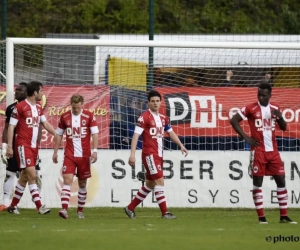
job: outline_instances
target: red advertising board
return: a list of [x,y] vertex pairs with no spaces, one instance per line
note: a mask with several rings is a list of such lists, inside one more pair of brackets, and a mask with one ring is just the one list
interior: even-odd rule
[[[110,94],[110,90],[108,86],[44,86],[44,94],[42,102],[44,113],[48,121],[56,128],[58,123],[59,118],[62,113],[70,109],[70,99],[73,94],[79,94],[83,96],[85,101],[83,107],[93,112],[97,121],[99,129],[99,148],[109,148],[109,133],[110,117],[109,112]],[[5,87],[1,85],[0,90],[0,123],[3,129],[5,122],[5,113],[6,105],[5,101],[6,97]],[[45,130],[43,129],[40,148],[53,148],[53,136]]]
[[[173,129],[181,136],[236,136],[237,134],[233,130],[229,122],[230,118],[241,108],[247,104],[252,103],[257,101],[257,88],[224,87],[212,88],[190,88],[186,87],[176,88],[164,87],[155,89],[162,94],[163,99],[161,112],[166,114],[170,119]],[[277,130],[277,136],[300,138],[299,123],[300,105],[299,101],[300,89],[294,88],[273,88],[271,101],[279,104],[283,112],[283,116],[288,124],[288,131],[284,132]],[[249,133],[249,128],[246,120],[240,123],[247,133]]]

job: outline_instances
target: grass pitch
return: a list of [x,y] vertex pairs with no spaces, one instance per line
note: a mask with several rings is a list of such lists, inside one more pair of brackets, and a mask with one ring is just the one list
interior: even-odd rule
[[[289,209],[289,215],[293,220],[298,221],[297,225],[279,223],[279,210],[265,210],[269,225],[258,225],[255,210],[241,209],[180,209],[176,208],[170,209],[178,218],[174,220],[161,220],[159,208],[136,208],[137,219],[133,220],[128,219],[122,208],[88,208],[84,210],[86,218],[81,220],[77,218],[75,209],[71,209],[67,220],[58,217],[58,209],[53,209],[49,215],[39,215],[36,211],[21,209],[21,215],[10,214],[5,211],[0,213],[0,249],[20,249],[24,250],[41,249],[45,250],[52,249],[58,250],[63,249],[104,249],[141,250],[160,249],[165,250],[181,249],[185,250],[206,249],[220,249],[229,250],[237,249],[241,250],[252,249],[300,249],[300,209]],[[270,243],[265,239],[269,236]],[[275,238],[279,241],[274,243]]]

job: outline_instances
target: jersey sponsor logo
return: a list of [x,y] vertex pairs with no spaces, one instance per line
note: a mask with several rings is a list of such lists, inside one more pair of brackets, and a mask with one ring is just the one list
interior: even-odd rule
[[255,119],[254,124],[255,122],[255,126],[257,129],[257,131],[275,131],[276,119],[274,118],[270,118],[272,119]]
[[87,127],[68,127],[66,130],[66,134],[68,135],[70,139],[81,138],[85,138],[87,135],[87,131],[88,131]]
[[26,123],[29,128],[38,127],[39,125],[39,116],[35,116],[37,117],[27,117],[26,119]]
[[162,127],[158,127],[154,128],[156,127],[151,127],[149,130],[149,132],[153,139],[154,138],[163,138],[164,132],[164,128]]

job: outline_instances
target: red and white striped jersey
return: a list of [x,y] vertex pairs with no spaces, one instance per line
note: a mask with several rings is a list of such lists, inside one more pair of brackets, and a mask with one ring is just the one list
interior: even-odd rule
[[157,155],[162,158],[163,152],[163,143],[164,131],[169,132],[173,131],[169,123],[169,119],[165,116],[161,114],[155,114],[149,110],[147,110],[141,114],[141,115],[138,119],[135,129],[135,133],[142,135],[142,139],[143,143],[142,153],[148,155]]
[[260,105],[259,102],[255,102],[244,107],[238,112],[243,119],[248,119],[248,123],[250,128],[252,138],[260,141],[260,146],[254,150],[257,150],[269,152],[278,150],[277,145],[275,133],[276,125],[276,121],[277,117],[270,112],[276,109],[280,109],[278,105],[273,103],[269,103],[266,107]]
[[15,142],[17,146],[22,145],[26,147],[37,148],[38,146],[37,141],[39,129],[39,124],[46,121],[41,105],[37,104],[33,105],[26,100],[25,100],[16,104],[16,105],[12,113],[10,118],[9,123],[16,126],[16,131]]
[[60,119],[56,133],[62,136],[66,130],[66,142],[65,153],[64,151],[65,156],[82,157],[87,157],[91,156],[91,135],[99,133],[98,127],[96,122],[96,118],[94,116],[92,112],[83,109],[79,115],[74,115],[71,110],[67,111],[61,115]]

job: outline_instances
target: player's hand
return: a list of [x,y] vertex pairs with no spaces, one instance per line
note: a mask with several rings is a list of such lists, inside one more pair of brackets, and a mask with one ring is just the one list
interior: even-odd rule
[[58,162],[58,157],[57,153],[53,153],[52,159],[53,161],[53,163],[57,164]]
[[135,160],[136,162],[135,157],[136,156],[132,156],[132,154],[129,158],[128,164],[132,167],[136,166],[135,165]]
[[250,137],[249,136],[246,140],[247,143],[253,147],[256,148],[260,145],[260,141],[252,138]]
[[13,156],[13,151],[12,146],[8,146],[7,149],[7,150],[6,154],[7,158],[12,158]]
[[282,113],[279,111],[281,110],[275,109],[271,111],[272,115],[274,115],[278,118],[276,119],[282,119],[283,117],[282,118]]
[[188,152],[186,148],[182,145],[181,147],[181,151],[184,156],[185,154],[185,158],[188,154]]
[[91,158],[91,163],[95,163],[97,160],[97,152],[93,152]]
[[8,161],[7,163],[7,155],[6,157],[7,149],[7,143],[2,143],[2,148],[1,157],[3,164],[7,165]]

